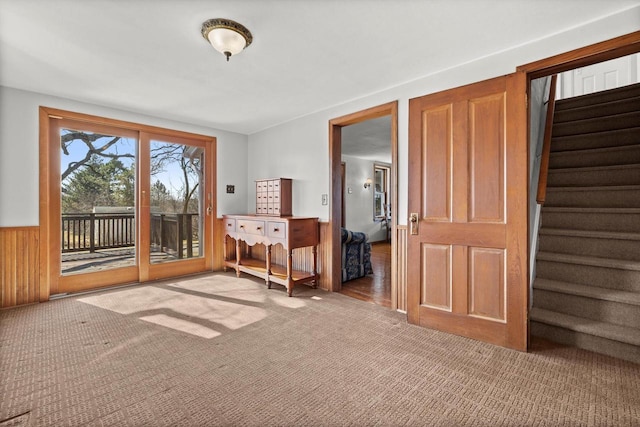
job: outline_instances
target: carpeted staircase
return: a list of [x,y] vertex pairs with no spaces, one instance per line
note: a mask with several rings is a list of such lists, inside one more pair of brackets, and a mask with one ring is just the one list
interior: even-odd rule
[[531,334],[589,350],[640,363],[640,83],[616,89],[557,101],[553,127],[546,201],[542,209],[539,237],[539,252],[536,259],[536,276],[533,286],[533,307],[530,313]]

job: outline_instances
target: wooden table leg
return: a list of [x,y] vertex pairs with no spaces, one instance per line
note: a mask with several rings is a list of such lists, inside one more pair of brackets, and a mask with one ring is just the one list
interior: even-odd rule
[[292,249],[288,249],[287,252],[287,284],[288,296],[291,297],[292,295],[294,285],[292,277]]
[[241,241],[238,237],[238,239],[236,239],[236,273],[237,277],[240,277],[240,267],[239,267],[241,263]]
[[225,234],[223,242],[223,271],[227,273],[227,269],[226,262],[228,259],[228,248],[227,250],[228,240],[229,236]]
[[271,254],[272,246],[267,244],[266,249],[266,276],[265,278],[268,289],[271,289],[271,283],[270,279],[271,271]]

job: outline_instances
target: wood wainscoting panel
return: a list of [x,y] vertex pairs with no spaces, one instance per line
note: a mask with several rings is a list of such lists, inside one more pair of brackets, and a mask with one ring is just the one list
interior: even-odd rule
[[321,221],[319,224],[319,243],[317,255],[318,267],[317,269],[319,277],[318,284],[319,288],[328,291],[331,289],[330,283],[331,279],[331,275],[326,273],[332,270],[329,267],[332,257],[329,235],[331,232],[330,223]]
[[31,227],[14,227],[0,228],[0,307],[4,308],[38,302],[40,298],[39,277],[39,227],[33,226]]
[[408,227],[405,225],[396,225],[396,250],[394,254],[392,251],[392,257],[396,257],[396,268],[397,310],[405,312],[407,311],[407,237]]

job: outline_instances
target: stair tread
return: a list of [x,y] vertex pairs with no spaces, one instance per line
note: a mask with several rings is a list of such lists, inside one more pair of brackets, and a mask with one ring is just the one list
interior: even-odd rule
[[622,185],[600,186],[548,186],[546,191],[615,191],[636,190],[640,190],[640,185],[634,185]]
[[543,206],[542,210],[547,212],[570,213],[592,213],[615,214],[640,214],[640,208],[604,208],[600,207],[596,208],[590,207],[563,207]]
[[548,173],[564,173],[579,172],[602,171],[618,170],[635,169],[640,169],[640,163],[635,163],[633,164],[619,164],[615,165],[593,166],[584,166],[564,168],[549,168]]
[[[574,107],[564,108],[561,104],[555,111],[562,114],[571,112],[580,113],[585,111],[589,112],[600,109],[601,110],[607,108],[614,109],[618,108],[620,111],[620,106],[630,105],[632,107],[636,107],[640,102],[640,93],[635,93],[624,97],[609,99],[594,99],[593,102],[588,105],[572,106]],[[564,100],[559,100],[555,103],[560,104]]]
[[[604,154],[619,151],[632,151],[636,150],[640,148],[640,144],[632,144],[628,145],[615,146],[607,147],[591,148],[572,150],[556,151],[552,151],[549,153],[550,157],[556,157],[573,156],[578,154],[582,155],[587,154]],[[552,140],[552,146],[553,144],[553,138]]]
[[619,290],[566,282],[540,278],[536,278],[533,285],[533,289],[538,289],[551,291],[578,296],[633,305],[640,306],[640,293]]
[[[633,141],[632,143],[623,143],[619,145],[611,145],[611,147],[619,147],[631,145],[637,145],[640,140],[640,127],[631,128],[612,130],[590,133],[585,138],[592,141],[596,140]],[[555,153],[571,151],[583,151],[585,148],[576,149],[575,147],[571,149],[557,149],[559,146],[576,141],[584,142],[585,135],[576,134],[578,135],[556,136],[552,136],[551,153]],[[597,147],[600,148],[607,148],[605,147]]]
[[591,104],[596,104],[604,102],[605,99],[614,100],[619,100],[637,96],[640,91],[640,82],[628,85],[622,86],[615,88],[562,99],[556,100],[556,109],[560,110],[577,108],[574,106],[578,103],[578,108],[586,103]]
[[529,316],[531,321],[539,322],[557,326],[577,332],[588,334],[633,345],[640,346],[640,329],[607,323],[556,312],[549,310],[534,307],[530,311]]
[[539,234],[548,235],[580,237],[622,240],[640,240],[640,233],[626,232],[602,231],[580,230],[574,229],[550,228],[542,227]]
[[609,268],[633,271],[640,271],[640,261],[625,260],[619,259],[594,257],[590,256],[576,255],[553,252],[539,251],[536,258],[537,260],[569,263],[574,264]]

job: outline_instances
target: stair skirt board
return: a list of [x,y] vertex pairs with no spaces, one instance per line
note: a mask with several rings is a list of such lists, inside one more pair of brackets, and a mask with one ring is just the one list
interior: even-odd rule
[[545,338],[553,341],[587,350],[640,364],[640,347],[625,343],[596,336],[579,332],[568,330],[564,328],[532,320],[530,323],[530,331],[531,335]]

